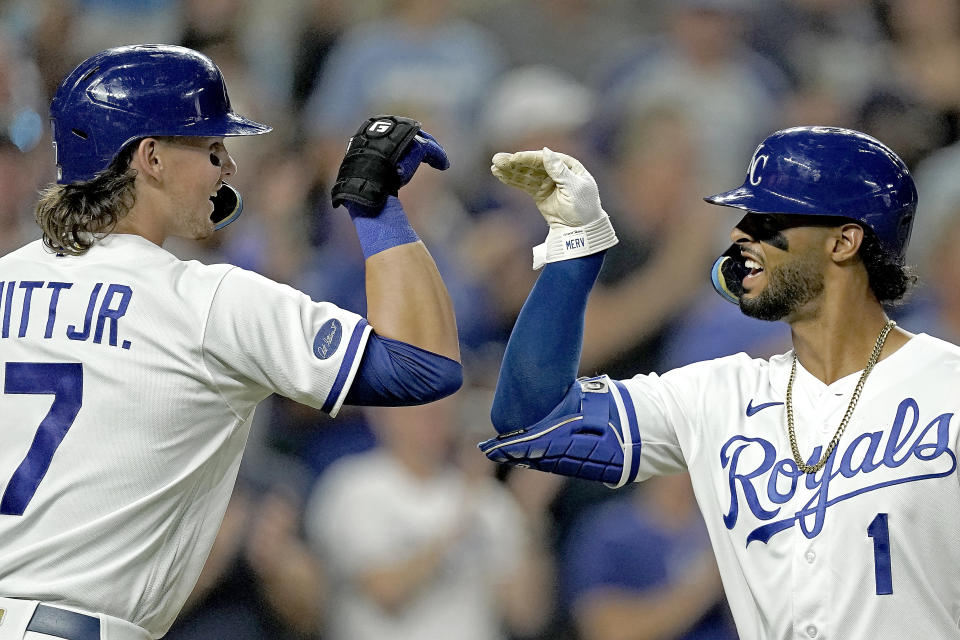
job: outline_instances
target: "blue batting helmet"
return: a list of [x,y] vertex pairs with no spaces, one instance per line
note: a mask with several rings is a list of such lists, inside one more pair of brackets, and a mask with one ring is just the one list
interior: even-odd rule
[[272,128],[245,118],[232,111],[224,79],[218,67],[206,56],[187,48],[169,45],[134,45],[114,48],[96,54],[79,65],[61,83],[51,104],[51,115],[59,184],[66,184],[89,180],[108,167],[124,146],[137,139],[152,136],[188,136],[221,137],[263,134]]
[[756,213],[840,216],[859,222],[873,232],[884,249],[902,264],[918,200],[917,190],[904,162],[884,144],[866,134],[843,128],[815,126],[790,128],[773,133],[758,146],[749,164],[745,181],[740,188],[704,198],[709,203],[737,208]]
[[[745,181],[740,188],[704,198],[708,203],[738,208],[752,213],[839,216],[858,222],[872,231],[883,249],[899,264],[903,264],[918,200],[917,190],[904,162],[884,144],[866,134],[843,128],[815,126],[790,128],[773,133],[758,146],[749,164]],[[742,291],[740,282],[746,270],[737,258],[739,251],[734,245],[714,263],[711,274],[713,286],[722,297],[737,304]]]

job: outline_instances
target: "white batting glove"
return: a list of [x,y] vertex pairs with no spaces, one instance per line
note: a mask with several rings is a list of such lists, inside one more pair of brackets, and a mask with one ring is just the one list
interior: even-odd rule
[[545,242],[533,248],[533,269],[540,269],[544,264],[593,254],[615,245],[618,241],[608,216],[601,206],[597,185],[593,177],[578,160],[566,154],[555,152],[545,147],[541,150],[512,153],[497,153],[493,158],[492,173],[505,184],[522,189],[531,196],[550,227]]

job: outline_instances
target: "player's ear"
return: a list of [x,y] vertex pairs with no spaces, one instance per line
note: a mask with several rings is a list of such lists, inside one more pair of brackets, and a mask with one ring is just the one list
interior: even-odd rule
[[130,166],[138,171],[138,174],[155,179],[159,179],[163,168],[162,154],[160,152],[160,146],[156,138],[147,137],[142,139],[137,143],[137,147],[134,151],[131,158]]
[[863,228],[859,224],[849,223],[836,228],[834,233],[829,236],[831,259],[837,263],[844,262],[853,258],[856,256],[863,242],[864,236]]

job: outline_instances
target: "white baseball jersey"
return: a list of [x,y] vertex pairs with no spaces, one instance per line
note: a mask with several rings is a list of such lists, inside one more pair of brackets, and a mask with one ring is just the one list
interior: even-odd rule
[[55,257],[37,241],[0,259],[0,472],[0,595],[43,600],[127,619],[159,638],[169,628],[195,583],[214,540],[233,486],[256,404],[274,392],[335,415],[352,383],[370,328],[360,316],[327,303],[315,303],[298,291],[236,267],[183,261],[137,235],[111,235],[80,257]]
[[[960,397],[960,348],[922,333],[876,365],[865,384],[853,416],[826,467],[812,476],[799,472],[791,453],[784,405],[793,352],[761,361],[742,354],[695,364],[660,375],[639,376],[615,384],[614,401],[641,434],[640,478],[688,469],[715,549],[728,599],[742,640],[890,640],[908,638],[960,638],[960,491],[957,462]],[[796,431],[800,451],[809,465],[817,462],[842,421],[860,372],[825,385],[798,365],[793,396]]]

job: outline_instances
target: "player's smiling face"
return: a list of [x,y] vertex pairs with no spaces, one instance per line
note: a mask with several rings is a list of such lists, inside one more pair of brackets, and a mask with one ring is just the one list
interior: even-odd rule
[[172,162],[168,164],[170,180],[170,197],[173,208],[170,235],[192,239],[205,239],[214,232],[214,224],[210,218],[214,208],[211,198],[218,190],[223,180],[236,172],[236,165],[226,149],[223,138],[205,137],[176,137],[159,139],[167,148]]
[[749,270],[742,282],[744,292],[740,299],[740,308],[745,315],[765,320],[791,320],[800,311],[816,301],[824,289],[824,276],[827,260],[824,241],[832,219],[749,213],[732,230],[731,238],[740,248],[744,264]]

